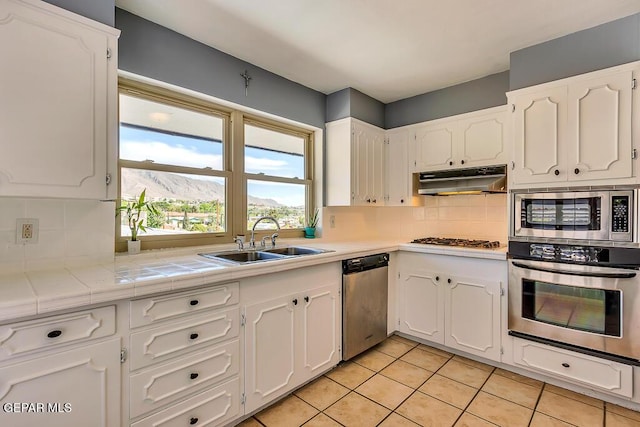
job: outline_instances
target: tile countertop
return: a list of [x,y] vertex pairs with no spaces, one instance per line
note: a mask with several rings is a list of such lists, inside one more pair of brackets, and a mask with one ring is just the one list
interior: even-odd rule
[[114,263],[77,267],[63,267],[53,270],[32,271],[8,275],[0,275],[0,322],[13,319],[94,304],[110,302],[174,290],[182,290],[207,284],[214,284],[259,275],[316,265],[381,252],[407,251],[502,260],[506,260],[506,248],[492,250],[435,246],[400,243],[396,241],[357,241],[343,242],[318,239],[311,241],[304,239],[282,239],[277,246],[299,246],[316,247],[333,251],[315,255],[241,265],[200,257],[198,253],[231,250],[238,246],[229,244],[151,251],[132,256],[124,254],[116,256]]

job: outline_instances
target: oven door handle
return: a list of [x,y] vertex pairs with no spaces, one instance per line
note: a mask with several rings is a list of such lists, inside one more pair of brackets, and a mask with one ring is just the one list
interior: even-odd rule
[[608,278],[628,279],[636,277],[636,272],[622,273],[616,273],[594,272],[581,272],[573,271],[557,270],[555,269],[528,265],[514,261],[512,263],[513,266],[531,270],[553,273],[568,275],[587,277]]

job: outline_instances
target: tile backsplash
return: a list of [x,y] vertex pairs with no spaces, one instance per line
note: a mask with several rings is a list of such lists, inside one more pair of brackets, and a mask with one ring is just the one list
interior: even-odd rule
[[[484,194],[480,195],[434,196],[425,196],[423,207],[327,207],[323,209],[322,227],[322,236],[336,240],[346,240],[359,238],[411,240],[415,238],[430,236],[498,240],[506,245],[508,230],[507,194]],[[331,216],[333,216],[335,227],[331,228]]]
[[[89,200],[36,199],[18,198],[0,198],[0,271],[7,273],[58,267],[66,265],[80,265],[101,262],[108,262],[114,260],[115,202],[105,202]],[[39,222],[39,233],[38,242],[33,244],[16,244],[16,222],[17,218],[37,218]]]

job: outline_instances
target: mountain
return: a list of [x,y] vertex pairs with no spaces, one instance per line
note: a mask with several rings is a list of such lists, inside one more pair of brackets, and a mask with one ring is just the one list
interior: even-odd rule
[[[136,169],[122,168],[121,173],[122,198],[136,198],[146,187],[148,196],[154,199],[170,199],[188,201],[201,201],[224,200],[225,188],[219,182],[191,178],[180,174]],[[259,205],[273,207],[283,206],[274,200],[256,197],[248,195],[248,201],[249,205]]]

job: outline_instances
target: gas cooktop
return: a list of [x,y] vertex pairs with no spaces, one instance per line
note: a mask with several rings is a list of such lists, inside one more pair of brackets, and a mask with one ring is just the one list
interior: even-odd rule
[[501,245],[499,241],[480,240],[475,240],[450,238],[426,237],[424,238],[419,238],[412,241],[410,243],[425,244],[447,246],[454,246],[487,249],[495,249],[500,248]]

